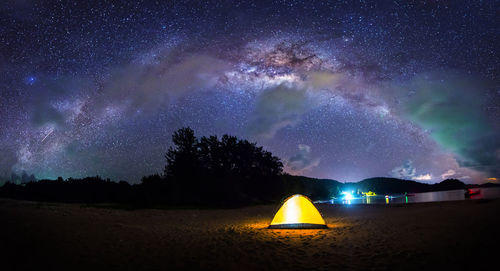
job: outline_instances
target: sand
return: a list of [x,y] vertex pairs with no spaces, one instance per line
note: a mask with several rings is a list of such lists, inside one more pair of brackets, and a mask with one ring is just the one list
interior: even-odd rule
[[375,205],[341,206],[322,204],[317,205],[330,228],[322,230],[270,230],[266,228],[278,206],[254,206],[245,208],[217,210],[161,210],[157,209],[137,210],[125,210],[73,204],[41,203],[0,199],[0,245],[2,250],[0,255],[2,270],[60,270],[177,270],[182,269],[227,270],[414,270],[443,268],[460,270],[488,266],[493,264],[498,256],[500,236],[499,232],[500,200],[444,202],[401,205]]

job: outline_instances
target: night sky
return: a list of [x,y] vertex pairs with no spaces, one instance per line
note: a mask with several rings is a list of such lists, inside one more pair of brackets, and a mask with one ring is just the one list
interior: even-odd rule
[[171,3],[120,1],[55,1],[7,0],[0,4],[0,177],[9,178],[12,172],[26,172],[40,178],[99,176],[136,183],[144,175],[162,172],[165,162],[164,155],[171,142],[171,132],[185,126],[193,127],[197,136],[231,134],[255,142],[284,160],[285,172],[349,182],[377,176],[390,176],[432,183],[448,178],[458,178],[467,183],[480,183],[500,177],[500,61],[499,57],[500,5],[499,1],[306,1],[247,2],[231,1],[194,1]]

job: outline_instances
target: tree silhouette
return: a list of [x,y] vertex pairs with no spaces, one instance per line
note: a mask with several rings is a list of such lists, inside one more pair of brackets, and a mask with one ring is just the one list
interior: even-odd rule
[[194,169],[199,165],[198,158],[199,160],[197,146],[198,142],[192,129],[188,128],[182,128],[175,132],[172,137],[172,141],[175,147],[170,147],[165,156],[167,163],[164,172],[165,176],[172,178],[191,178],[196,175],[196,171]]
[[279,159],[261,147],[257,147],[255,143],[251,143],[246,140],[241,140],[234,136],[223,135],[220,139],[216,136],[202,137],[199,141],[194,135],[194,131],[189,128],[182,128],[175,132],[172,137],[173,147],[169,148],[165,156],[167,163],[164,171],[167,181],[171,182],[173,190],[179,190],[178,195],[182,195],[183,200],[194,201],[214,201],[239,202],[253,200],[265,200],[275,197],[281,192],[281,175],[283,165]]

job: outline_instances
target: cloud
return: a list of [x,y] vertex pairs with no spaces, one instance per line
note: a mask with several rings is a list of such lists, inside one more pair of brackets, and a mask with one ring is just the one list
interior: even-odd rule
[[307,97],[306,90],[291,88],[282,84],[266,90],[258,97],[254,111],[251,117],[248,129],[251,135],[267,138],[271,138],[281,129],[288,126],[293,126],[300,120],[300,116],[312,108],[312,104]]
[[37,126],[43,126],[44,124],[51,123],[59,125],[62,125],[64,122],[64,115],[56,109],[49,104],[47,103],[41,103],[34,107],[33,108],[32,122]]
[[498,171],[500,160],[496,152],[500,147],[500,127],[490,121],[485,112],[486,101],[479,90],[488,88],[490,86],[472,79],[448,74],[433,74],[416,77],[412,85],[412,94],[403,105],[404,116],[429,132],[430,137],[447,150],[452,152],[461,167],[471,167],[486,172]]
[[286,166],[288,167],[291,172],[296,174],[301,173],[319,165],[320,159],[318,158],[313,158],[311,154],[311,147],[307,145],[303,144],[298,144],[298,152],[294,155],[288,159]]
[[84,80],[80,80],[64,78],[54,79],[45,77],[41,77],[29,88],[30,94],[27,106],[28,110],[31,114],[31,121],[36,127],[40,127],[46,124],[53,124],[59,126],[63,126],[68,118],[72,116],[71,112],[73,107],[60,106],[68,103],[68,100],[74,100],[75,98],[82,89],[88,87],[88,83]]
[[179,97],[188,92],[194,90],[209,89],[217,85],[224,76],[224,72],[229,69],[229,63],[207,55],[183,55],[181,56],[174,54],[177,50],[161,52],[160,56],[151,61],[132,63],[126,67],[117,69],[105,85],[102,93],[103,97],[100,97],[99,107],[104,110],[111,104],[122,109],[129,113],[134,113],[138,110],[145,112],[152,112],[165,106],[168,98],[174,98]]
[[449,170],[440,175],[443,180],[447,179],[452,176],[454,176],[456,173],[456,171],[452,169],[449,169]]
[[343,83],[345,83],[346,79],[345,75],[340,73],[320,72],[312,72],[311,74],[310,72],[308,79],[308,83],[313,87],[319,89],[325,88],[329,88],[329,89],[338,87]]
[[420,181],[424,181],[431,180],[432,178],[432,174],[426,173],[428,174],[423,174],[416,176],[412,177],[412,180]]
[[391,169],[390,175],[395,178],[406,179],[410,179],[414,177],[416,173],[416,170],[411,160],[407,160],[403,165],[397,167],[392,170]]

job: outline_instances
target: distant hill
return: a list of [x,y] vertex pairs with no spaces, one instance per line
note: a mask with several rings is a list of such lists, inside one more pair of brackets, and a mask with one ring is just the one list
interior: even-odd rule
[[455,179],[448,179],[436,184],[427,184],[409,180],[405,180],[394,178],[376,177],[378,178],[371,178],[363,180],[357,183],[350,183],[345,185],[352,186],[363,191],[373,191],[379,194],[391,194],[414,193],[436,191],[452,190],[457,189],[463,189],[467,186],[462,182]]
[[467,185],[459,180],[457,179],[447,179],[439,183],[432,185],[432,191],[441,191],[450,190],[463,189],[467,187]]
[[295,176],[286,174],[282,176],[285,191],[284,195],[301,194],[305,195],[314,200],[326,200],[331,199],[331,197],[338,194],[342,191],[344,184],[338,181],[329,179],[319,179],[302,176]]
[[448,179],[436,184],[427,184],[414,181],[394,178],[382,177],[369,178],[356,183],[342,183],[338,181],[329,179],[319,179],[300,176],[284,175],[283,178],[285,186],[286,195],[297,193],[303,194],[314,200],[327,200],[340,195],[341,191],[358,191],[363,192],[372,191],[378,194],[393,194],[414,193],[451,190],[462,189],[470,187],[482,187],[495,186],[494,184],[476,185],[467,185],[459,180],[455,179]]
[[407,193],[425,192],[431,190],[430,185],[414,181],[398,179],[396,178],[377,177],[373,178],[365,179],[357,183],[346,183],[346,189],[352,187],[351,190],[372,191],[378,194],[395,194],[409,192]]

